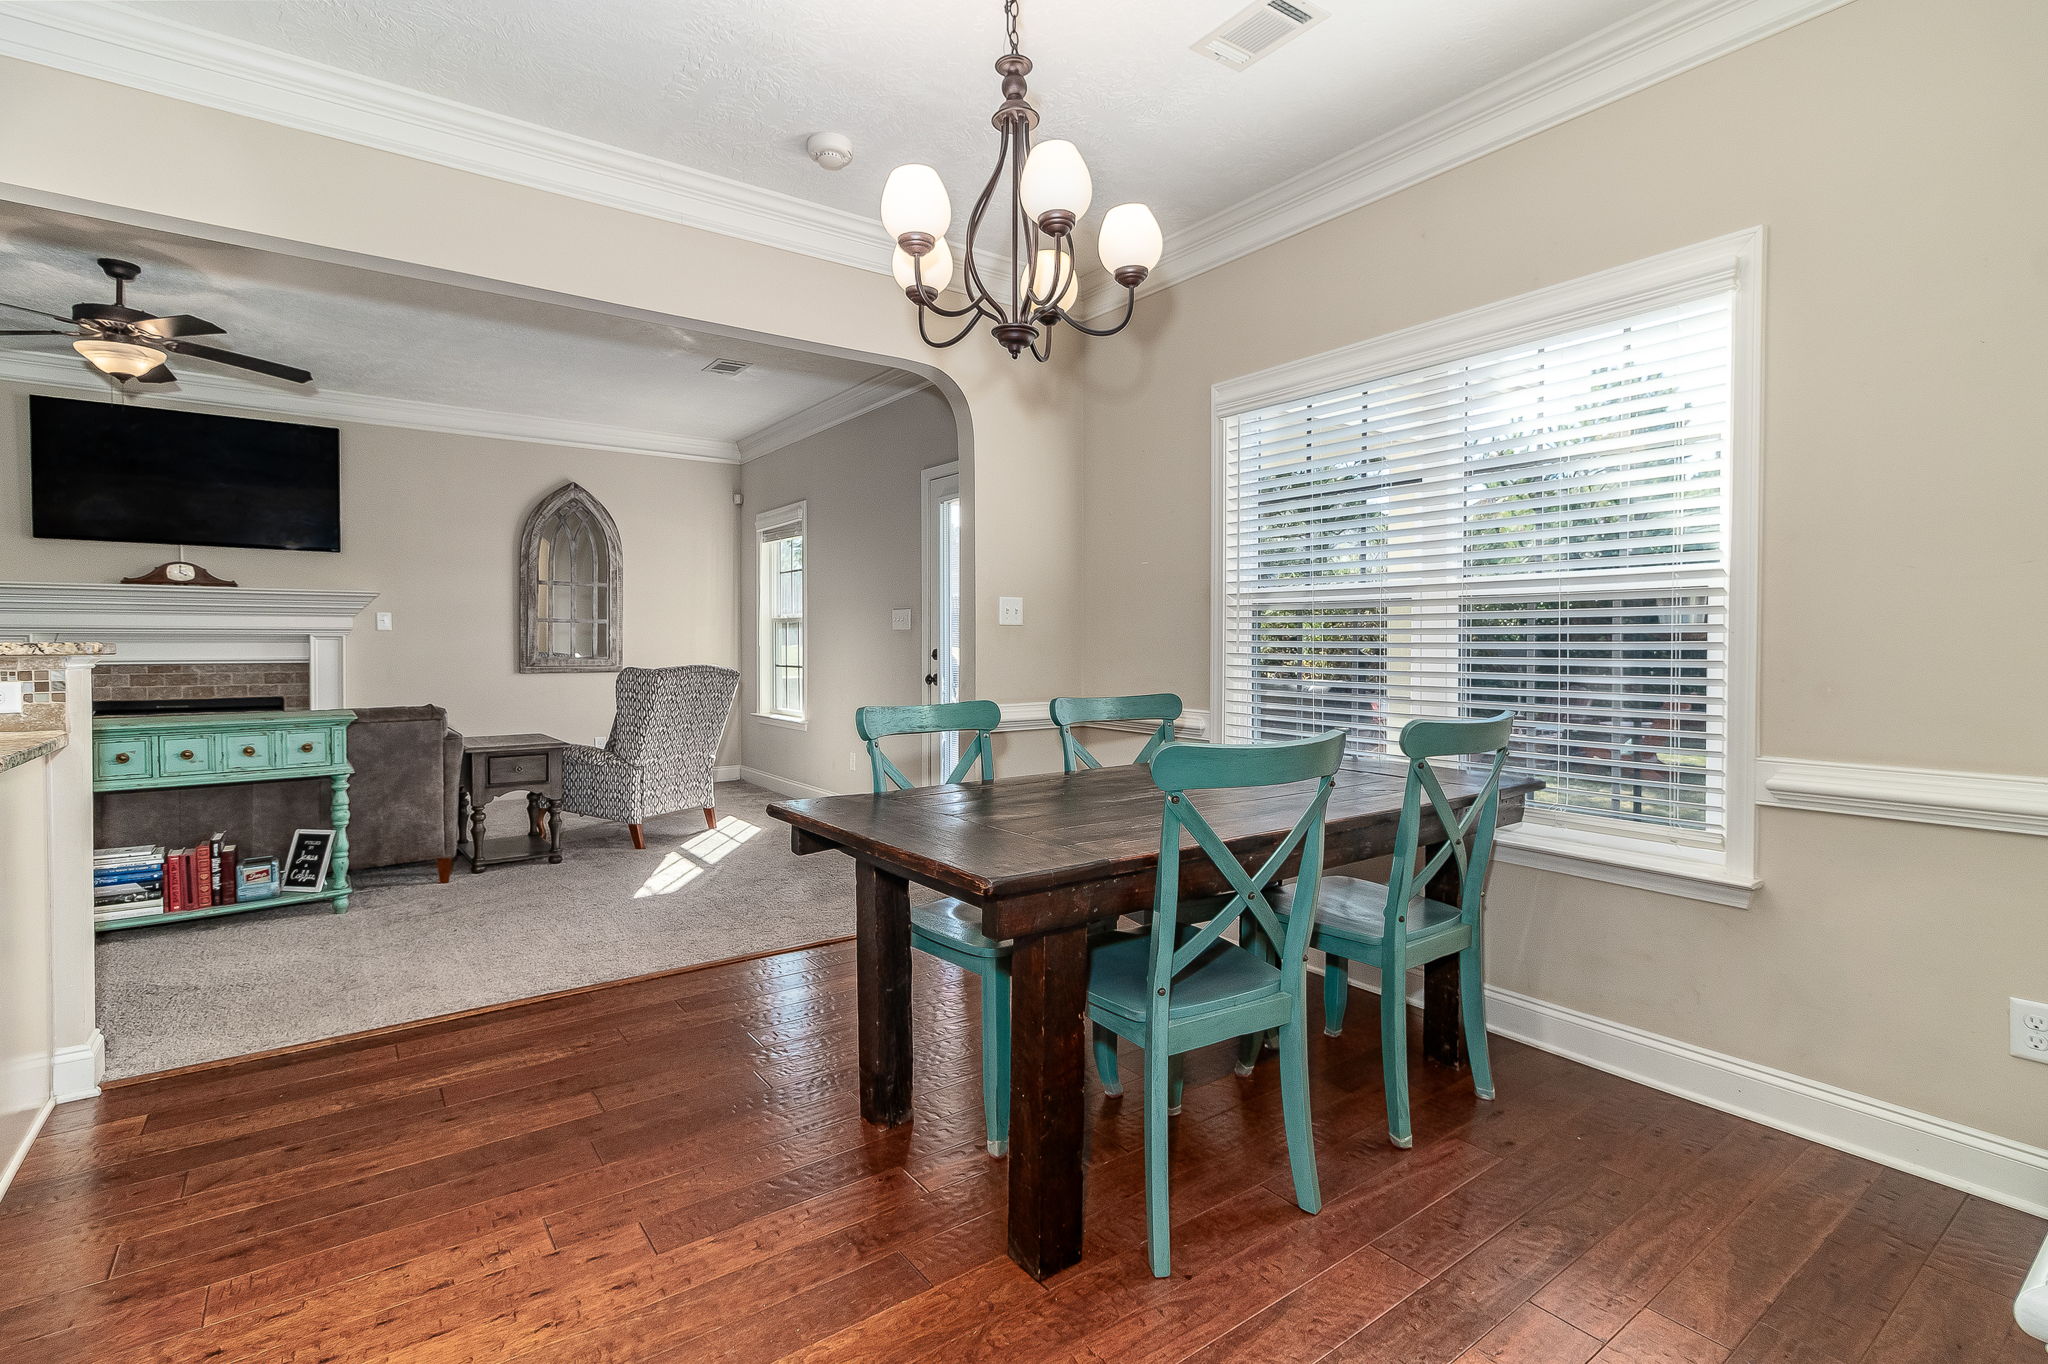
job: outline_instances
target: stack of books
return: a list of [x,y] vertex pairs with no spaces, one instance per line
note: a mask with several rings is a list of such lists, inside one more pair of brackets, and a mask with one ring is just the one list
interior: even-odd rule
[[163,887],[167,911],[176,913],[238,903],[237,874],[238,853],[236,844],[226,842],[224,832],[217,832],[207,841],[192,848],[175,850],[165,860]]
[[94,859],[94,916],[97,923],[139,918],[167,912],[164,886],[166,851],[162,846],[137,845],[97,850]]

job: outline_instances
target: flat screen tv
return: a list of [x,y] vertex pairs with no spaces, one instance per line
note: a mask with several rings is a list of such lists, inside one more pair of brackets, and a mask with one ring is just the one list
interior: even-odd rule
[[146,406],[34,396],[29,397],[33,533],[35,537],[327,551],[340,550],[339,444],[336,429],[193,413]]

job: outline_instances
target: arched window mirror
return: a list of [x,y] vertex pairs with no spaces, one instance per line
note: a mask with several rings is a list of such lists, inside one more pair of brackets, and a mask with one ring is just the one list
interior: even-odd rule
[[621,551],[617,527],[607,510],[581,486],[570,481],[543,499],[526,521],[520,548],[520,613],[518,671],[525,672],[617,671],[621,665]]

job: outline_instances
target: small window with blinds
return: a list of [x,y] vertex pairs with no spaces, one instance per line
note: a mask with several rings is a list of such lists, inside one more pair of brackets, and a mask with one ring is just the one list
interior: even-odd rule
[[1733,284],[1724,280],[1696,295],[1490,347],[1374,375],[1224,417],[1218,637],[1221,731],[1226,741],[1279,740],[1341,727],[1354,764],[1398,754],[1399,729],[1412,718],[1515,712],[1512,767],[1543,780],[1531,816],[1596,831],[1719,848],[1728,824],[1729,459]]
[[760,514],[756,520],[758,563],[756,580],[758,651],[756,710],[763,717],[801,723],[806,715],[806,504],[799,503]]

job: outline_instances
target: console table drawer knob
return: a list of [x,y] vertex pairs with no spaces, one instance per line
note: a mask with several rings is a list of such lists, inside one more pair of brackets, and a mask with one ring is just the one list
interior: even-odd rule
[[118,764],[125,764],[131,761],[131,754],[124,752],[115,755],[114,761]]
[[179,755],[182,760],[191,761],[195,756],[194,751],[190,749],[186,749],[181,751]]
[[244,746],[241,751],[244,756],[251,757],[255,756],[258,750],[253,746]]
[[314,750],[314,745],[309,742],[300,745],[299,751],[303,753],[312,753]]

